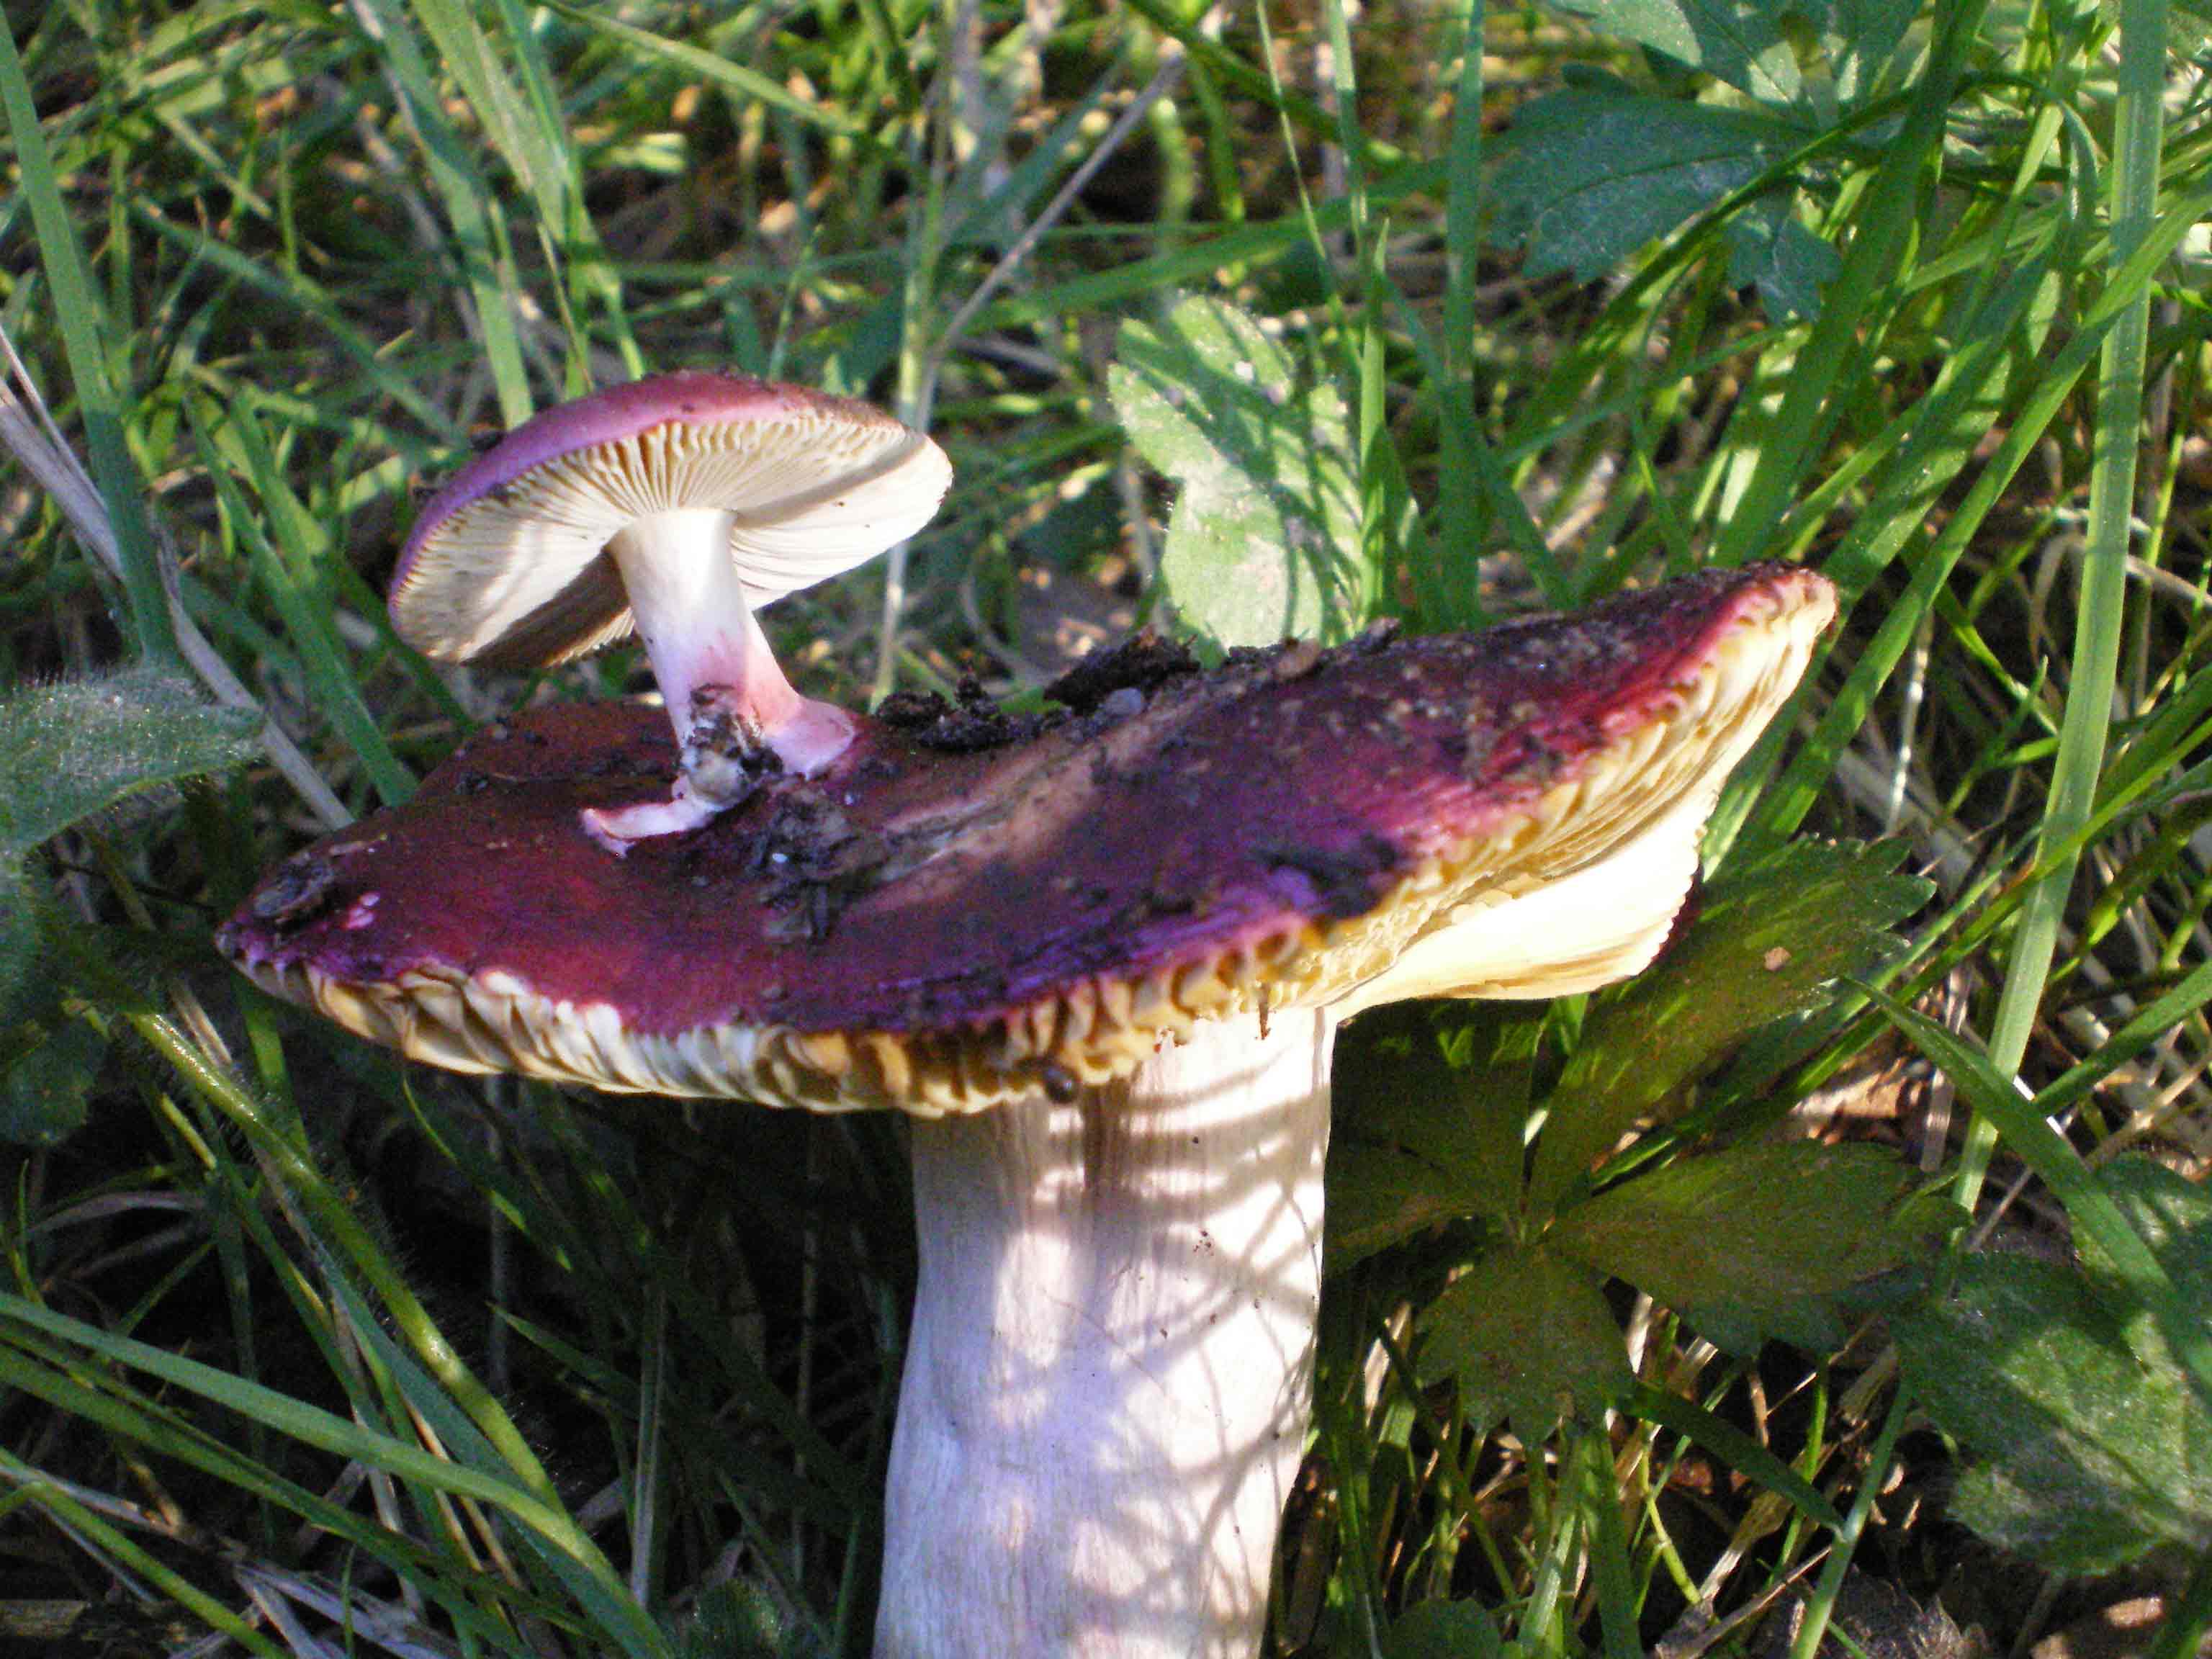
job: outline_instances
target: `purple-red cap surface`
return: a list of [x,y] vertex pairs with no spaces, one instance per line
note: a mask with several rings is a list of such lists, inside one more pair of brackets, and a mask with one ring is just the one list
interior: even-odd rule
[[671,373],[609,389],[539,413],[465,466],[427,501],[396,567],[389,603],[400,636],[434,658],[521,665],[564,660],[620,638],[631,622],[608,541],[631,523],[665,513],[711,509],[731,514],[730,555],[756,606],[866,562],[919,529],[933,515],[950,482],[950,464],[933,441],[867,404],[808,390],[725,374]]
[[[409,803],[316,844],[273,872],[222,932],[222,946],[257,981],[422,1058],[465,1069],[507,1068],[611,1089],[742,1097],[822,1108],[892,1104],[926,1113],[981,1108],[1045,1082],[1103,1082],[1207,1016],[1252,1009],[1445,991],[1512,994],[1601,982],[1641,968],[1680,901],[1712,792],[1793,689],[1833,607],[1826,582],[1795,568],[1707,573],[1568,617],[1534,619],[1470,635],[1285,645],[1202,673],[1155,649],[1092,667],[1064,716],[1024,723],[978,707],[894,709],[817,778],[781,778],[706,827],[609,856],[577,824],[580,808],[626,804],[662,788],[672,761],[665,720],[634,705],[559,708],[479,732]],[[1551,896],[1575,892],[1650,915],[1566,918]]]

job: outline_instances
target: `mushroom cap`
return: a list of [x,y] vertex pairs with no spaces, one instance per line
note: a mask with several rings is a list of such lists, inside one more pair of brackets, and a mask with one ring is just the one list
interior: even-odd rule
[[934,513],[951,480],[950,463],[934,441],[867,404],[808,390],[714,373],[671,374],[611,388],[535,415],[464,467],[428,501],[401,554],[391,587],[390,611],[400,636],[433,658],[524,667],[564,661],[622,638],[633,624],[609,541],[629,524],[663,513],[702,508],[732,512],[730,554],[755,606],[865,562],[919,529]]
[[[477,734],[404,807],[367,819],[281,866],[223,928],[219,944],[258,983],[418,1057],[462,1070],[507,1069],[611,1090],[740,1097],[823,1109],[891,1104],[927,1115],[979,1109],[1038,1087],[1110,1080],[1204,1018],[1258,1008],[1352,1002],[1412,960],[1419,991],[1510,992],[1546,943],[1518,937],[1510,918],[1579,881],[1637,918],[1546,919],[1575,987],[1626,975],[1648,961],[1689,883],[1697,832],[1720,781],[1790,695],[1833,609],[1827,583],[1794,568],[1706,573],[1587,611],[1469,634],[1246,651],[1208,674],[1137,655],[1133,684],[1091,685],[1079,709],[996,743],[957,716],[865,724],[851,750],[815,780],[781,778],[709,825],[609,858],[577,826],[580,807],[623,804],[659,787],[672,760],[665,720],[632,704],[557,708]],[[1661,891],[1623,859],[1658,836]]]

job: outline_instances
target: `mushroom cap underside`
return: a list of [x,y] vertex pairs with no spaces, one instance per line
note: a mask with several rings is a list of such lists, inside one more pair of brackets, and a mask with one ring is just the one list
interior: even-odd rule
[[[222,932],[222,947],[258,982],[418,1057],[464,1070],[512,1069],[609,1090],[744,1097],[823,1109],[892,1104],[926,1114],[976,1109],[1038,1087],[1108,1081],[1204,1018],[1256,1008],[1348,1001],[1413,972],[1409,991],[1539,994],[1624,976],[1644,965],[1691,877],[1698,830],[1721,780],[1789,696],[1833,610],[1827,583],[1794,568],[1706,573],[1567,617],[1531,619],[1482,633],[1245,652],[1212,672],[1152,668],[1067,714],[979,734],[866,720],[851,751],[815,779],[774,778],[753,799],[699,830],[609,856],[577,824],[581,807],[622,805],[662,790],[673,759],[664,718],[638,705],[564,706],[479,732],[406,805],[325,839],[272,872]],[[1581,884],[1605,903],[1655,906],[1614,953],[1545,984],[1547,937],[1496,948],[1498,920]],[[1629,854],[1656,838],[1660,892]],[[1537,969],[1534,988],[1508,982],[1507,961]],[[1560,950],[1590,947],[1548,913]]]
[[426,502],[394,570],[389,608],[400,636],[433,658],[529,667],[582,656],[628,634],[633,621],[609,541],[629,525],[667,512],[727,511],[731,556],[755,606],[854,568],[918,531],[934,514],[951,480],[951,465],[934,441],[868,404],[802,388],[710,373],[679,373],[616,386],[533,416],[463,468]]

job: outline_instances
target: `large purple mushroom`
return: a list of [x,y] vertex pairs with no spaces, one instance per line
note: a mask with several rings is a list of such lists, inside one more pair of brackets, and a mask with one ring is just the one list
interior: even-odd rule
[[592,816],[586,827],[617,854],[639,839],[691,828],[745,796],[765,769],[817,774],[853,741],[853,717],[835,705],[800,696],[782,676],[753,611],[758,605],[862,563],[915,532],[932,516],[950,482],[950,465],[934,442],[868,405],[795,387],[708,373],[680,373],[623,385],[541,413],[465,467],[428,501],[400,556],[389,604],[400,636],[433,658],[530,666],[570,659],[636,630],[642,639],[678,740],[673,793]]
[[891,1106],[911,1113],[921,1279],[889,1473],[878,1655],[1249,1656],[1260,1644],[1279,1515],[1308,1427],[1333,1033],[1358,1009],[1408,995],[1553,996],[1638,972],[1662,943],[1693,874],[1699,833],[1722,781],[1795,687],[1833,609],[1828,585],[1803,570],[1766,567],[1700,575],[1593,609],[1466,635],[1279,647],[1201,673],[1171,650],[1142,646],[1087,665],[1060,690],[1066,714],[1030,724],[951,708],[895,708],[811,779],[785,773],[705,826],[605,859],[578,825],[579,808],[618,811],[650,794],[671,760],[665,730],[632,708],[554,710],[472,738],[410,804],[316,845],[274,872],[223,931],[223,947],[259,983],[420,1058],[465,1070],[509,1069],[607,1089],[739,1097],[818,1109]]

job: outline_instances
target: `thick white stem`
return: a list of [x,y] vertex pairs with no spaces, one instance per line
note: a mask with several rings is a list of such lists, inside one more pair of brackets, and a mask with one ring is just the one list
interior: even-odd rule
[[1318,1300],[1332,1016],[1296,1009],[1206,1024],[1188,1043],[1163,1050],[1129,1079],[1057,1103],[1042,1094],[973,1117],[916,1123],[913,1135],[921,1275],[887,1486],[884,1581],[875,1653],[884,1659],[1250,1659],[1262,1638],[1276,1535],[1310,1417],[1315,1315]]

